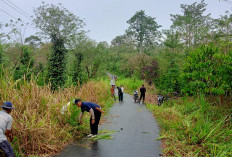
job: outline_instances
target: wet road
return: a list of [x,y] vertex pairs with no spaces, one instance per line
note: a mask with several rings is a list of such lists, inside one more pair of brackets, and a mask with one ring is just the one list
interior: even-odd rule
[[161,141],[156,139],[159,138],[159,128],[152,114],[148,111],[144,105],[140,105],[137,103],[135,103],[130,95],[124,93],[124,102],[120,103],[118,102],[114,104],[110,111],[108,116],[106,116],[106,121],[100,126],[99,130],[113,131],[112,135],[113,139],[102,139],[94,142],[90,140],[80,141],[75,144],[71,145],[64,149],[62,153],[57,156],[60,157],[159,157],[161,153]]

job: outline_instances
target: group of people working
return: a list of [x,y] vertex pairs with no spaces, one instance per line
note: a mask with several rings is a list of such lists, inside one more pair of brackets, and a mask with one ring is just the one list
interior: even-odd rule
[[[124,89],[122,85],[119,87],[117,87],[118,92],[118,96],[119,102],[122,102],[123,101],[123,97]],[[140,94],[139,103],[142,99],[144,104],[146,89],[143,84],[142,87],[140,89]],[[116,101],[115,94],[115,85],[111,85],[111,95]]]
[[[119,102],[122,102],[123,100],[124,87],[122,85],[119,87],[120,86],[117,87],[118,93],[118,98]],[[115,85],[111,85],[111,95],[116,101],[115,94]]]
[[[12,142],[12,137],[11,128],[13,119],[11,115],[10,114],[12,110],[12,109],[16,109],[13,106],[11,102],[6,102],[1,105],[0,106],[2,109],[2,111],[0,111],[0,148],[4,151],[6,156],[9,157],[14,157],[14,154],[13,149],[9,142],[8,143],[7,136]],[[81,125],[84,112],[88,112],[91,114],[90,119],[90,126],[91,134],[88,135],[88,137],[95,137],[98,133],[98,127],[102,113],[104,113],[100,106],[95,103],[91,102],[82,102],[81,99],[75,99],[73,102],[74,105],[77,105],[77,107],[81,108],[81,112],[79,118],[79,125]],[[118,91],[119,98],[119,102],[123,102],[123,95],[124,89],[122,85],[121,87],[117,87]],[[143,84],[140,90],[140,101],[142,98],[144,102],[145,99],[145,95],[146,89]],[[115,92],[114,94],[115,86],[112,85],[111,89],[111,93],[114,98],[115,98]]]

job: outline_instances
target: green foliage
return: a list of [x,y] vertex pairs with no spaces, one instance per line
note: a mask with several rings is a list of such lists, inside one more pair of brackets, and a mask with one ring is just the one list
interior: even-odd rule
[[50,56],[48,64],[48,78],[51,83],[51,89],[54,90],[58,89],[58,88],[63,86],[65,82],[64,78],[65,70],[65,59],[67,50],[66,49],[64,45],[64,40],[60,38],[57,38],[56,34],[55,36],[54,34],[52,41],[53,44],[51,56]]
[[171,27],[177,30],[180,34],[182,38],[185,42],[185,45],[189,47],[195,46],[204,41],[204,40],[209,37],[207,36],[210,29],[212,25],[210,23],[210,14],[206,15],[204,15],[206,8],[207,4],[203,0],[199,3],[195,2],[191,5],[183,4],[180,5],[181,9],[182,9],[183,15],[178,14],[174,15],[171,14],[171,19],[173,23]]
[[76,53],[75,55],[76,59],[74,61],[74,68],[73,72],[74,70],[73,79],[73,83],[76,85],[78,85],[78,81],[80,83],[82,83],[83,79],[81,73],[82,69],[81,71],[81,63],[83,59],[83,55],[80,53]]
[[19,65],[16,66],[14,73],[14,80],[17,80],[22,78],[25,77],[25,79],[30,80],[31,76],[33,72],[31,71],[34,69],[32,69],[34,65],[34,58],[32,56],[33,51],[31,50],[29,46],[22,46],[18,48],[22,50],[21,51],[20,61]]
[[136,78],[123,78],[119,77],[116,82],[116,85],[119,86],[123,85],[124,89],[124,90],[126,93],[130,93],[132,94],[134,90],[136,90],[140,87],[141,87],[142,84],[144,84],[144,81],[141,80]]
[[127,22],[129,24],[129,28],[126,31],[127,35],[131,36],[133,41],[135,42],[140,53],[148,46],[148,47],[153,45],[157,43],[154,42],[157,42],[157,38],[159,37],[159,32],[157,29],[160,27],[155,20],[155,18],[148,16],[144,13],[146,12],[142,10],[137,12],[136,11],[135,15],[130,18]]
[[227,92],[231,92],[232,88],[231,80],[232,80],[231,76],[232,68],[231,70],[232,62],[232,57],[231,53],[227,54],[220,53],[217,47],[211,45],[209,46],[203,46],[195,51],[190,53],[188,57],[184,72],[182,75],[184,87],[183,88],[183,92],[188,94],[193,95],[201,93],[220,95],[222,95],[226,93]]
[[222,108],[218,106],[213,106],[204,99],[204,96],[201,95],[198,99],[192,100],[189,98],[185,98],[177,100],[172,100],[166,103],[161,106],[152,105],[148,104],[147,107],[153,111],[160,124],[162,129],[161,136],[165,141],[166,146],[164,150],[164,155],[167,156],[231,156],[232,150],[230,144],[232,142],[231,133],[232,133],[231,116],[230,110]]
[[163,32],[166,36],[164,43],[165,46],[171,49],[173,53],[176,53],[178,49],[182,48],[183,47],[183,43],[182,45],[180,38],[180,33],[176,32],[175,31],[171,29],[172,30],[164,30]]
[[180,73],[178,65],[176,62],[177,61],[173,59],[169,62],[166,72],[163,73],[156,81],[156,86],[161,90],[163,90],[162,93],[171,92],[175,92],[180,93],[181,88],[180,77]]
[[32,35],[28,37],[27,37],[24,42],[29,44],[30,46],[34,47],[34,48],[39,46],[41,43],[41,39],[37,36]]
[[215,39],[217,40],[219,39],[224,40],[228,42],[231,41],[232,21],[232,17],[228,10],[226,13],[226,15],[223,15],[219,18],[214,20],[215,24],[215,28],[218,30],[215,32]]
[[80,18],[73,14],[68,10],[61,5],[45,4],[45,2],[42,2],[42,5],[36,9],[34,11],[35,16],[33,21],[38,28],[43,32],[41,33],[47,36],[48,35],[51,39],[54,34],[56,34],[58,38],[63,38],[65,43],[69,41],[71,37],[79,31],[84,25],[83,21]]

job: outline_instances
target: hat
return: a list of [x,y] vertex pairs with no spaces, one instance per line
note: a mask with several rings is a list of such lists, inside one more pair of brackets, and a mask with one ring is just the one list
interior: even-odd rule
[[11,102],[6,102],[4,103],[2,104],[4,105],[0,105],[0,107],[10,109],[15,109],[15,108],[11,106],[13,106]]

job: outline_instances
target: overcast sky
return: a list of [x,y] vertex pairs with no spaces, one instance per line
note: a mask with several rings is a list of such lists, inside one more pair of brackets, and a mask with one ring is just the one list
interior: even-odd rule
[[[109,44],[116,36],[124,34],[124,31],[128,28],[128,24],[125,22],[128,20],[139,10],[145,10],[145,14],[150,16],[155,17],[158,24],[162,25],[162,29],[166,29],[170,27],[171,23],[170,14],[181,14],[180,4],[191,4],[195,2],[199,2],[202,0],[45,0],[46,3],[54,3],[52,4],[62,3],[64,7],[85,21],[86,25],[85,29],[91,31],[87,34],[90,38],[95,40],[98,42],[103,41],[107,41]],[[33,22],[29,19],[16,11],[8,5],[10,4],[21,9],[29,15],[33,15],[33,9],[37,8],[41,4],[41,0],[0,0],[0,23],[5,23],[14,17],[20,17],[25,22]],[[225,2],[221,0],[205,0],[205,3],[209,5],[207,7],[206,13],[211,13],[213,18],[217,18],[221,15],[224,15],[227,10],[232,11],[232,0]],[[30,27],[27,27],[25,34],[25,38],[26,37],[37,31]]]

